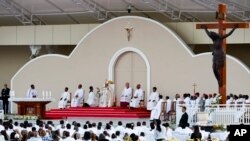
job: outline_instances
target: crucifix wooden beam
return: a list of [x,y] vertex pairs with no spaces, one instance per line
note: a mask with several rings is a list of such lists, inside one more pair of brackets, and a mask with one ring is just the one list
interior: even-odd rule
[[[198,29],[203,29],[203,26],[206,26],[207,29],[218,29],[219,35],[222,37],[226,35],[226,29],[229,28],[233,28],[235,24],[236,26],[237,24],[237,28],[249,28],[249,23],[226,23],[226,16],[227,8],[226,4],[222,4],[224,3],[218,5],[218,11],[216,12],[216,16],[218,23],[206,24],[197,24],[196,27]],[[224,64],[223,68],[220,71],[220,77],[222,81],[220,82],[222,82],[221,87],[219,84],[219,94],[221,94],[222,98],[222,99],[221,103],[224,104],[226,103],[226,67],[226,58]],[[226,39],[223,39],[222,43],[222,47],[224,51],[225,55],[226,53]]]

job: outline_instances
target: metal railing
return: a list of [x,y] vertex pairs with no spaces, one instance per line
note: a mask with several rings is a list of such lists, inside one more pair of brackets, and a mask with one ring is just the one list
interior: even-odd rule
[[190,126],[202,124],[207,125],[223,125],[242,124],[250,124],[250,104],[238,104],[236,107],[234,104],[228,105],[224,104],[220,104],[212,105],[207,107],[206,106],[204,110],[201,110],[201,108],[197,106],[194,107],[185,105],[186,104],[177,104],[176,107],[176,126],[178,126],[179,122],[180,119],[183,113],[182,114],[181,108],[182,106],[186,106],[187,110],[186,111],[188,115],[188,122]]

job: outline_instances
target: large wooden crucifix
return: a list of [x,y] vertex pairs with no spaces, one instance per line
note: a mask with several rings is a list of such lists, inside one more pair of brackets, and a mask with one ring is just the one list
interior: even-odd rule
[[[225,56],[226,54],[226,40],[225,38],[232,34],[237,25],[237,28],[249,28],[249,23],[226,23],[226,16],[227,8],[226,4],[222,4],[224,3],[220,4],[219,3],[218,10],[216,13],[216,17],[218,21],[218,23],[206,24],[197,24],[196,27],[198,29],[204,29],[204,27],[207,29],[214,29],[218,28],[219,34],[222,40],[220,44],[224,51]],[[226,103],[226,66],[226,59],[224,59],[224,63],[220,70],[219,71],[219,77],[221,80],[220,84],[218,84],[219,86],[219,94],[221,94],[222,98],[222,99],[221,103],[224,104]],[[226,34],[226,29],[229,28],[234,28],[230,33]],[[207,30],[206,31],[207,33]]]

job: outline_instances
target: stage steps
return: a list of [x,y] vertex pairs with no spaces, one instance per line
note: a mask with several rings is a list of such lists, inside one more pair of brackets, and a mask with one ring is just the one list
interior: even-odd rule
[[97,117],[121,118],[149,118],[151,113],[144,108],[134,109],[122,108],[118,107],[106,108],[96,108],[87,107],[89,108],[83,107],[78,107],[80,108],[76,108],[58,109],[52,109],[48,111],[46,111],[45,116],[46,119],[63,119],[71,117]]

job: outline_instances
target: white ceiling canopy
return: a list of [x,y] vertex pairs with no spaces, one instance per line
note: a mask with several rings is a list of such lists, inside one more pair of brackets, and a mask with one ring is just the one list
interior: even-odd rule
[[[69,24],[92,23],[101,23],[115,17],[127,15],[133,15],[146,17],[157,20],[161,22],[177,21],[178,22],[199,22],[215,21],[215,12],[219,3],[226,3],[228,6],[228,21],[250,21],[250,0],[0,0],[0,25],[26,25],[49,24]],[[128,9],[132,11],[128,13]]]

